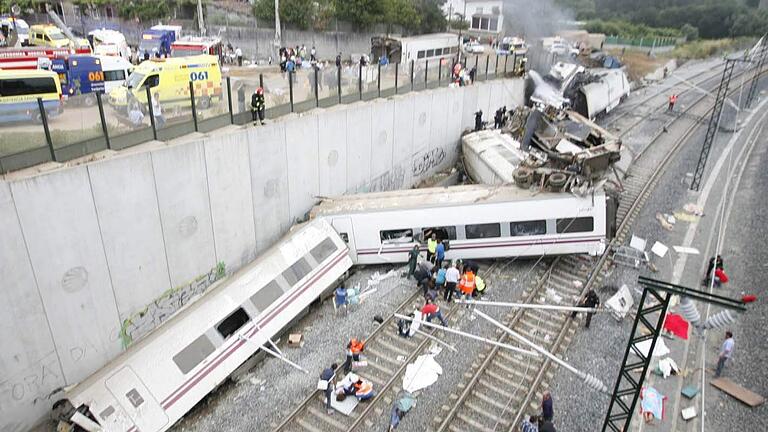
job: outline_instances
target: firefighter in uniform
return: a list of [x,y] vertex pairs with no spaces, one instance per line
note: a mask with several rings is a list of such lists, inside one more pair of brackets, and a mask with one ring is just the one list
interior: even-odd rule
[[265,104],[264,93],[263,88],[259,87],[255,90],[252,96],[251,102],[252,120],[254,123],[258,120],[262,125],[264,124],[265,110]]

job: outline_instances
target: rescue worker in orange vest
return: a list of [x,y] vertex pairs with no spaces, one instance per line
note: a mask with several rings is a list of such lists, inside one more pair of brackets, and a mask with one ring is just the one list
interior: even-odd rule
[[349,373],[352,369],[352,365],[353,361],[355,362],[360,361],[360,355],[364,349],[365,341],[363,340],[359,340],[356,338],[352,338],[348,344],[347,349],[346,360],[343,366],[345,373]]
[[676,104],[678,96],[676,94],[672,94],[671,96],[670,94],[669,100],[668,111],[673,111],[674,109],[674,105]]
[[[462,294],[462,300],[471,300],[473,293],[475,289],[475,277],[474,272],[470,269],[466,269],[459,283],[459,288]],[[468,303],[465,307],[469,308]]]
[[354,384],[355,391],[355,395],[360,402],[372,399],[375,395],[371,381],[360,379]]

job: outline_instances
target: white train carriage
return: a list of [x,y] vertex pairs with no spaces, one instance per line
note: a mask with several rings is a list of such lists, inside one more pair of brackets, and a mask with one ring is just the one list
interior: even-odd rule
[[514,256],[531,256],[569,254],[601,254],[605,250],[606,242],[615,232],[615,220],[616,202],[602,191],[581,198],[569,193],[533,192],[513,186],[490,186],[472,185],[344,196],[324,200],[312,210],[310,217],[327,219],[347,243],[353,260],[357,264],[374,264],[407,262],[409,250],[417,243],[424,251],[427,236],[434,231],[440,239],[449,239],[448,259],[487,258]]
[[630,93],[630,85],[625,72],[621,69],[606,69],[602,70],[593,70],[592,74],[599,77],[598,81],[587,84],[582,87],[576,95],[574,103],[574,107],[577,112],[591,120],[595,119],[598,115],[609,112],[620,104]]
[[316,220],[308,223],[291,233],[250,265],[219,283],[199,299],[176,313],[171,319],[86,380],[66,391],[65,400],[56,404],[70,407],[66,418],[86,430],[102,430],[110,432],[161,432],[169,428],[238,367],[343,275],[352,265],[346,245],[326,221]]

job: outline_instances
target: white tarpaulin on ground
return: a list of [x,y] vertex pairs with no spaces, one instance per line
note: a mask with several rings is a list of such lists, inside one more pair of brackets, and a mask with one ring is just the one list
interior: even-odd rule
[[[653,353],[653,357],[661,357],[665,356],[671,352],[664,342],[663,338],[658,338]],[[640,342],[636,344],[636,346],[640,352],[647,357],[652,341],[651,339]]]
[[407,366],[403,381],[403,390],[413,393],[419,390],[434,384],[442,373],[442,368],[435,360],[433,354],[426,354],[420,356],[412,363]]
[[626,284],[624,284],[613,296],[606,301],[606,307],[611,310],[611,315],[617,320],[622,320],[627,314],[632,307],[634,302],[632,295]]

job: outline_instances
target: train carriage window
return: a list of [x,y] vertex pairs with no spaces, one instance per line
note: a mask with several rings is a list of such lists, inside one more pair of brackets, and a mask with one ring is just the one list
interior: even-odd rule
[[510,235],[514,237],[517,236],[525,236],[542,235],[546,234],[546,220],[538,220],[534,221],[510,222]]
[[557,233],[571,233],[590,232],[594,230],[594,217],[580,217],[578,218],[573,218],[557,219]]
[[251,298],[250,300],[259,311],[265,310],[280,297],[283,295],[283,291],[277,282],[273,280],[262,288],[255,294]]
[[301,258],[283,272],[282,275],[285,278],[289,285],[293,286],[310,272],[312,269],[311,265],[303,258]]
[[434,55],[437,56],[442,56],[443,52],[443,49],[441,48],[437,48],[439,49],[435,49],[435,51]]
[[406,243],[413,242],[413,229],[399,229],[397,230],[392,230],[380,231],[380,239],[382,243]]
[[466,239],[472,239],[487,238],[500,237],[501,233],[501,225],[498,223],[490,223],[486,224],[466,225],[465,227]]
[[452,47],[451,48],[451,53],[456,54],[458,51],[458,47],[456,46]]
[[216,330],[221,334],[224,339],[226,339],[235,333],[247,323],[251,320],[248,315],[242,308],[238,308],[216,326]]
[[336,245],[333,242],[330,238],[326,238],[319,244],[313,248],[310,252],[312,256],[318,263],[322,263],[326,259],[332,255],[337,249]]
[[204,333],[178,353],[173,356],[173,360],[183,374],[187,374],[212,353],[215,351],[215,347],[208,337]]
[[115,408],[111,405],[109,405],[99,414],[100,418],[104,419],[105,420],[113,414],[115,413]]
[[426,52],[424,51],[418,51],[417,56],[418,59],[421,59],[425,57]]
[[428,49],[426,53],[426,57],[433,57],[435,54],[435,50],[433,49]]
[[422,235],[421,239],[424,243],[430,238],[432,233],[436,234],[438,240],[457,240],[456,230],[456,226],[442,226],[440,227],[430,227],[422,229]]

